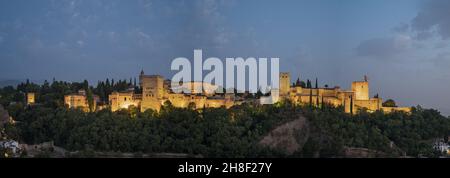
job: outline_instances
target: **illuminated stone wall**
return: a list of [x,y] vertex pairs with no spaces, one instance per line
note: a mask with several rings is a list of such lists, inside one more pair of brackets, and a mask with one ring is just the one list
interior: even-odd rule
[[[304,88],[297,86],[291,87],[287,96],[281,95],[282,99],[288,99],[295,104],[300,105],[308,105],[321,106],[322,102],[338,107],[339,106],[343,106],[346,113],[355,113],[361,110],[365,110],[369,112],[373,112],[379,110],[383,110],[386,112],[399,111],[410,112],[412,108],[408,107],[394,107],[390,108],[386,107],[382,107],[382,98],[369,98],[369,83],[366,77],[364,81],[358,81],[352,82],[351,89],[350,91],[345,90],[341,90],[340,87],[328,88]],[[291,76],[287,73],[280,73],[280,85],[287,82],[281,80],[287,80],[287,77],[282,76]]]
[[79,108],[86,112],[90,111],[89,110],[89,107],[87,97],[84,95],[74,94],[72,95],[67,95],[64,97],[64,101],[65,105],[69,108]]
[[136,99],[136,97],[133,91],[129,91],[131,92],[113,92],[113,93],[109,95],[109,102],[111,109],[113,112],[121,109],[129,109],[131,106],[139,108],[141,100],[140,99]]
[[411,113],[411,109],[413,108],[409,107],[382,107],[382,110],[386,113],[388,113],[398,111],[409,113]]
[[[140,107],[141,113],[148,109],[159,111],[163,104],[168,100],[174,107],[187,108],[192,102],[195,109],[200,109],[206,107],[210,107],[214,108],[223,107],[229,108],[235,105],[245,102],[252,102],[249,100],[236,101],[234,94],[217,95],[214,93],[188,94],[180,94],[172,93],[169,86],[170,81],[164,81],[163,76],[153,75],[146,75],[142,72],[140,76],[140,83],[142,90],[142,94],[134,94],[133,92],[123,93],[114,92],[109,97],[111,110],[116,111],[120,109],[126,109],[130,106]],[[368,80],[352,82],[351,90],[343,90],[339,87],[329,88],[303,88],[298,86],[290,87],[290,73],[280,73],[280,100],[288,100],[297,105],[307,105],[311,104],[316,106],[320,106],[324,103],[332,105],[336,107],[343,106],[346,113],[355,113],[359,110],[366,110],[370,112],[381,110],[386,112],[399,111],[410,112],[411,108],[405,107],[398,107],[392,108],[386,107],[382,107],[382,98],[369,98],[369,85]],[[192,86],[201,86],[201,82],[191,82],[190,88],[195,88]],[[75,105],[84,106],[81,97],[79,105],[76,100],[70,105]],[[204,84],[209,88],[217,89],[216,85]]]
[[[81,109],[86,112],[88,112],[90,111],[89,106],[88,99],[86,95],[86,91],[84,90],[79,90],[77,94],[65,95],[64,97],[64,101],[65,105],[69,108],[77,108]],[[94,112],[97,108],[97,102],[100,100],[98,95],[93,95],[93,110]]]
[[27,93],[27,98],[26,99],[27,105],[31,105],[35,103],[35,93]]

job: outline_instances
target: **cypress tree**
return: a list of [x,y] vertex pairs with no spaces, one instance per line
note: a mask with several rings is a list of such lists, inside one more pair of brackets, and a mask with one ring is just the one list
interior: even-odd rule
[[316,104],[318,108],[319,106],[319,91],[320,90],[316,89]]
[[353,115],[353,97],[351,94],[350,99],[350,114]]
[[324,97],[322,95],[321,102],[321,107],[323,111],[324,109],[324,105],[325,107],[324,102]]
[[301,86],[301,82],[299,78],[296,80],[295,86]]
[[318,79],[316,77],[315,86],[316,90],[318,87]]
[[312,106],[312,89],[310,89],[310,96],[309,100],[311,100],[309,102],[311,108]]

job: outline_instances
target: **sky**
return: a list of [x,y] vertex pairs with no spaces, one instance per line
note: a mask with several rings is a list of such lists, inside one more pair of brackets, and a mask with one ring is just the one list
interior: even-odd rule
[[362,80],[364,75],[368,76],[372,96],[378,93],[384,99],[393,98],[399,105],[408,106],[420,105],[427,108],[436,108],[448,116],[450,112],[450,10],[450,1],[432,0],[287,0],[280,1],[268,0],[121,0],[0,0],[0,80],[12,79],[51,80],[54,76],[57,80],[78,81],[86,79],[90,81],[103,80],[107,78],[126,79],[137,76],[142,69],[148,74],[160,74],[170,79],[174,73],[170,69],[171,61],[179,56],[193,59],[193,49],[203,49],[203,57],[218,57],[222,59],[229,57],[280,57],[280,71],[290,72],[294,82],[298,76],[302,80],[319,78],[320,85],[338,86],[349,89],[352,81]]

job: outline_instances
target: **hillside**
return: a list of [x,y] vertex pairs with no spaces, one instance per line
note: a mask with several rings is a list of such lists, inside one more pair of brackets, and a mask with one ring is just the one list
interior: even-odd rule
[[4,109],[2,105],[0,105],[0,127],[4,125],[3,124],[7,123],[9,119],[9,117],[8,112]]
[[266,135],[259,143],[264,146],[267,146],[271,148],[284,150],[287,154],[291,155],[298,150],[302,148],[308,139],[309,135],[309,128],[308,123],[306,117],[300,116],[299,118],[292,121],[286,123],[275,128]]
[[[393,120],[382,122],[378,122],[380,128],[385,128],[382,130],[373,126],[366,130],[367,126],[373,125],[375,123],[365,123],[370,120],[360,120],[356,118],[346,118],[346,120],[338,120],[328,117],[340,117],[337,115],[333,116],[326,112],[313,112],[294,116],[298,119],[286,121],[275,126],[265,135],[259,140],[258,145],[282,152],[291,157],[322,157],[367,158],[406,157],[405,150],[416,151],[404,144],[418,145],[421,152],[432,151],[430,147],[425,146],[432,143],[424,140],[419,140],[409,143],[411,140],[410,136],[401,138],[392,131],[398,132],[403,129],[399,129],[400,120]],[[395,130],[388,128],[395,124]],[[409,126],[401,126],[406,127],[409,131]]]
[[[152,155],[156,153],[178,153],[190,155],[201,155],[206,158],[285,157],[397,157],[401,155],[416,157],[422,156],[429,157],[437,157],[442,154],[434,150],[431,140],[447,137],[450,129],[450,120],[442,116],[438,111],[419,107],[415,108],[411,114],[398,112],[388,114],[381,112],[368,113],[364,112],[359,112],[352,115],[343,112],[343,108],[337,108],[325,105],[320,108],[307,106],[299,106],[293,105],[288,102],[274,105],[257,106],[250,104],[235,106],[229,109],[223,108],[206,108],[202,110],[194,110],[186,108],[175,108],[168,102],[162,107],[160,113],[149,109],[145,112],[133,112],[133,110],[123,110],[116,112],[105,110],[90,113],[58,106],[57,102],[61,96],[48,93],[46,97],[45,103],[31,107],[25,107],[20,103],[8,107],[9,113],[19,124],[10,124],[4,131],[13,139],[25,144],[31,145],[53,141],[56,147],[60,147],[70,152],[91,153],[107,156],[102,153],[135,153],[143,155]],[[8,93],[4,99],[14,99],[14,93]],[[4,100],[8,103],[13,100]]]
[[[296,151],[302,150],[305,144],[308,140],[311,134],[310,128],[309,124],[308,119],[303,116],[299,116],[298,119],[291,121],[285,123],[277,127],[272,130],[265,136],[259,141],[259,144],[270,148],[283,151],[289,155],[293,155]],[[345,147],[342,152],[342,155],[335,155],[335,157],[360,158],[369,158],[386,157],[390,157],[389,155],[381,151],[374,150],[366,148]],[[317,157],[321,157],[318,154]]]

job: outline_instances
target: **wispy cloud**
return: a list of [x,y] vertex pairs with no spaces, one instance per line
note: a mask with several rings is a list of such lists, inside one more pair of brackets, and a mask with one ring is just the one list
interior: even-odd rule
[[412,41],[411,37],[404,35],[397,35],[397,36],[385,38],[375,38],[363,41],[356,47],[356,51],[359,56],[365,56],[381,58],[386,58],[398,55],[404,52],[410,48],[412,43]]
[[429,35],[429,33],[434,33],[438,35],[444,39],[450,39],[450,19],[449,21],[450,13],[450,1],[442,0],[433,0],[431,1],[426,1],[423,3],[417,16],[412,20],[411,25],[412,29],[420,35],[425,35],[423,34]]

